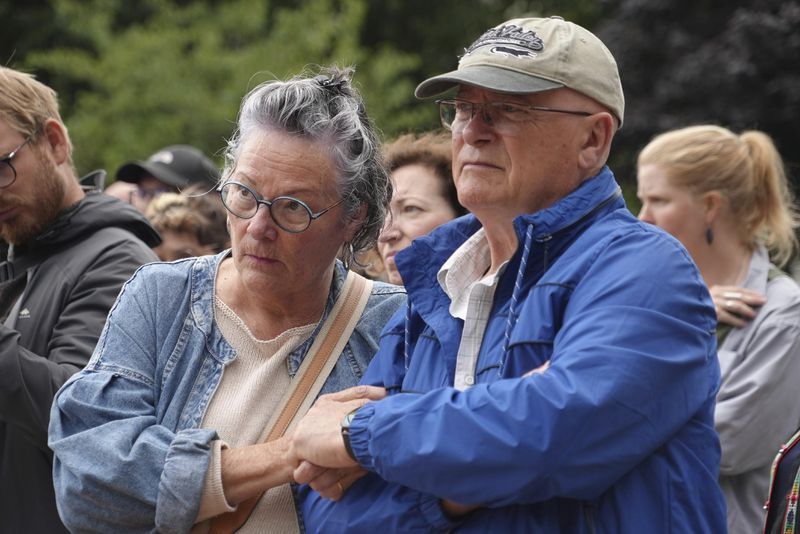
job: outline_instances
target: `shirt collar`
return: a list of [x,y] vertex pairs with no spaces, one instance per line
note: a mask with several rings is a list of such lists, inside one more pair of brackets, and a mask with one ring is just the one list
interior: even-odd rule
[[437,273],[437,281],[444,292],[451,300],[451,313],[456,316],[462,315],[453,313],[453,310],[459,308],[458,302],[468,297],[471,287],[478,282],[490,286],[495,285],[508,264],[507,259],[493,275],[485,276],[491,265],[491,254],[484,228],[480,228],[459,247],[453,253],[445,262]]

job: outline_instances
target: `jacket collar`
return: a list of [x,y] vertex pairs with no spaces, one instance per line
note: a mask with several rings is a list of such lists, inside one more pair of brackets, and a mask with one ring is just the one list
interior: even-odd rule
[[[591,215],[605,200],[614,197],[619,188],[610,169],[606,166],[596,175],[584,181],[574,191],[547,208],[534,213],[517,217],[514,222],[515,230],[521,243],[527,227],[532,224],[534,228],[533,239],[540,240],[565,230]],[[624,205],[620,197],[618,207]]]
[[760,293],[766,296],[769,273],[771,266],[768,252],[765,246],[759,243],[753,251],[744,285],[746,288]]
[[69,247],[104,227],[118,227],[129,231],[151,248],[161,244],[161,238],[142,213],[129,204],[107,195],[91,191],[75,204],[60,212],[47,228],[37,237],[18,247],[10,247],[8,257],[12,259],[20,258],[28,254],[50,256],[55,247]]
[[[535,240],[545,240],[554,235],[565,231],[585,220],[591,219],[595,212],[608,203],[608,209],[624,208],[624,202],[619,193],[619,187],[609,167],[605,167],[597,175],[584,181],[577,189],[547,208],[531,214],[521,215],[513,221],[521,249],[528,226],[533,225]],[[431,291],[438,287],[436,276],[439,269],[458,247],[480,228],[481,224],[474,215],[469,214],[441,226],[426,236],[415,239],[410,247],[397,254],[396,261],[408,293],[413,294],[416,290]]]
[[[515,281],[523,281],[527,269],[541,269],[539,262],[530,262],[530,246],[535,232],[536,240],[545,242],[546,251],[551,237],[558,235],[559,242],[602,214],[625,206],[618,187],[610,170],[605,167],[600,173],[584,182],[574,191],[551,206],[536,213],[521,216],[513,221],[520,245],[502,276],[495,297],[511,301],[515,299],[512,292],[520,290]],[[455,354],[460,338],[460,330],[453,328],[452,318],[449,314],[449,300],[439,284],[437,277],[438,270],[460,245],[480,228],[481,224],[474,215],[470,214],[443,225],[427,236],[414,240],[411,246],[396,255],[397,265],[403,279],[408,296],[408,303],[436,333],[439,340],[444,346],[452,347]],[[505,335],[513,326],[511,309]],[[529,277],[527,282],[533,282],[533,277]]]

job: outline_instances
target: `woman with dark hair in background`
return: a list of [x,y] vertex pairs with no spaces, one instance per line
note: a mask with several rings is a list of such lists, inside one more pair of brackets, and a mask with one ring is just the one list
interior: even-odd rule
[[440,225],[469,212],[459,204],[452,174],[451,135],[447,133],[428,133],[421,135],[405,134],[386,146],[384,152],[387,167],[391,175],[394,191],[390,206],[390,213],[378,240],[378,248],[390,283],[402,285],[403,281],[394,262],[394,256],[401,250],[409,246],[412,240],[428,233]]
[[721,370],[721,382],[714,419],[722,447],[720,482],[727,500],[729,533],[759,533],[763,523],[763,504],[767,498],[770,464],[782,442],[800,426],[800,403],[797,399],[797,386],[800,382],[800,290],[794,280],[777,269],[788,261],[797,243],[794,232],[797,222],[782,161],[771,139],[762,132],[748,131],[738,135],[723,127],[700,125],[668,132],[655,137],[642,151],[638,159],[638,195],[643,204],[638,218],[659,226],[681,241],[697,264],[714,300],[718,317],[718,353]]

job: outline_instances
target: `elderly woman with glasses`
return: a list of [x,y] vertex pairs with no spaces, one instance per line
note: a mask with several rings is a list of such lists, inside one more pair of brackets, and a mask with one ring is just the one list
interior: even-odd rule
[[[305,361],[312,361],[317,339],[331,339],[329,320],[336,316],[339,297],[349,282],[347,269],[336,257],[343,249],[346,263],[354,254],[375,244],[391,194],[391,186],[381,160],[376,133],[351,82],[349,70],[332,68],[319,75],[263,83],[245,96],[239,113],[238,129],[228,147],[223,178],[218,189],[228,213],[231,249],[218,255],[145,266],[127,283],[112,311],[90,364],[59,392],[51,414],[50,445],[55,453],[54,478],[61,517],[70,529],[115,532],[230,532],[242,525],[238,532],[298,532],[300,525],[291,487],[294,462],[289,453],[291,430],[271,442],[276,417],[295,385],[307,377]],[[321,394],[356,385],[376,349],[383,324],[406,301],[402,288],[376,282],[363,297],[365,304],[350,337],[343,337],[332,354],[333,370],[319,378]],[[325,473],[334,491],[342,491],[359,475],[345,470]]]

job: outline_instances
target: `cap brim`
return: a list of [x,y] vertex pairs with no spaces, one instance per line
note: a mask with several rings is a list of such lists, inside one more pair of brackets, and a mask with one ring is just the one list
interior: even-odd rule
[[526,74],[494,66],[482,65],[474,65],[427,79],[418,85],[415,91],[415,96],[420,99],[436,96],[447,92],[462,84],[499,92],[518,94],[535,93],[564,87],[564,84]]
[[138,161],[134,161],[125,164],[119,168],[116,174],[116,179],[131,183],[138,183],[143,175],[150,175],[162,182],[174,187],[183,187],[189,184],[189,181],[168,169],[164,166],[154,163]]

